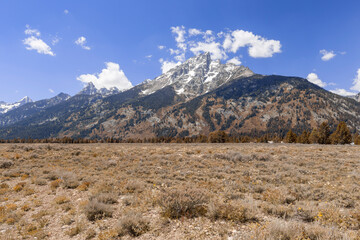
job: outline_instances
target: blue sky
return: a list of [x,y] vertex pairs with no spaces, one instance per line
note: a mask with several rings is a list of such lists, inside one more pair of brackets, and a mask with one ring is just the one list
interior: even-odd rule
[[360,30],[359,1],[261,0],[238,1],[222,0],[217,1],[189,0],[156,0],[130,1],[110,0],[100,1],[64,0],[60,1],[36,0],[0,0],[0,101],[14,102],[26,95],[36,100],[52,97],[61,92],[75,94],[83,88],[84,82],[94,81],[100,87],[122,86],[129,87],[128,79],[134,86],[144,80],[154,78],[171,66],[203,51],[211,51],[213,58],[243,64],[259,74],[274,74],[305,77],[329,90],[341,89],[356,93],[360,91]]

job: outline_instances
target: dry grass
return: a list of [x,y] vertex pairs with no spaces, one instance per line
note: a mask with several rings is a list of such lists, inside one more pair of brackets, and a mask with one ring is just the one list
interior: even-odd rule
[[360,221],[360,148],[356,146],[335,146],[276,144],[93,144],[86,145],[36,144],[1,144],[0,149],[0,239],[88,239],[204,239],[359,239]]

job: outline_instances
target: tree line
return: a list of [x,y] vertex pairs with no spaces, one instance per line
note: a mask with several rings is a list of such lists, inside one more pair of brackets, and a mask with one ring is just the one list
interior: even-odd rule
[[247,143],[251,142],[266,143],[272,142],[276,143],[283,142],[290,143],[313,144],[348,144],[353,143],[360,146],[360,134],[352,134],[345,122],[340,122],[334,132],[331,132],[328,122],[323,122],[320,126],[309,131],[304,130],[301,134],[297,135],[291,128],[284,137],[282,137],[276,134],[264,134],[260,137],[239,134],[235,135],[230,135],[223,131],[215,131],[207,135],[199,135],[188,137],[155,137],[139,139],[130,138],[126,139],[109,138],[99,139],[77,138],[72,138],[68,137],[58,138],[36,139],[26,138],[18,139],[0,140],[0,143],[52,143],[75,144],[100,143]]

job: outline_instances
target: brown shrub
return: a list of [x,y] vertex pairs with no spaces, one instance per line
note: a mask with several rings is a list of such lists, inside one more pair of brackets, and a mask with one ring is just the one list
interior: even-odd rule
[[59,196],[54,199],[54,200],[56,204],[62,204],[66,203],[70,201],[68,197],[64,196]]
[[90,200],[95,199],[99,202],[107,204],[114,204],[118,202],[118,198],[116,194],[112,193],[99,193],[95,195],[90,197]]
[[90,221],[94,221],[98,219],[101,219],[105,217],[112,217],[113,210],[111,206],[110,205],[99,202],[97,199],[91,199],[86,205],[84,209],[85,214],[88,220]]
[[209,200],[209,196],[208,192],[203,189],[199,189],[194,187],[187,186],[181,187],[167,190],[160,196],[159,203],[163,210],[163,216],[175,219],[183,216],[191,218],[192,217],[202,216],[206,214],[207,211],[206,206]]
[[13,161],[5,159],[0,159],[0,169],[4,169],[9,168],[15,163]]
[[234,201],[230,203],[211,202],[208,206],[208,210],[207,215],[210,219],[215,220],[219,220],[219,219],[231,221],[239,222],[243,223],[251,221],[257,221],[256,215],[253,210],[241,202],[239,201]]
[[67,172],[62,174],[62,184],[64,188],[74,189],[78,187],[80,184],[75,173],[69,172]]
[[137,180],[132,180],[128,182],[125,186],[126,191],[129,193],[141,193],[144,189],[144,185],[146,185],[142,182]]
[[136,237],[141,235],[150,230],[150,226],[149,221],[144,218],[143,218],[141,214],[136,212],[129,212],[120,218],[118,223],[116,227],[116,231],[117,231],[119,236],[123,236],[127,234],[128,234],[133,237]]
[[319,225],[312,225],[294,221],[285,221],[278,219],[269,223],[266,229],[261,229],[257,233],[255,237],[251,237],[258,240],[262,239],[273,240],[296,240],[300,239],[319,240],[321,239],[326,240],[333,240],[348,239],[347,236],[339,233],[336,229],[332,228],[326,228]]

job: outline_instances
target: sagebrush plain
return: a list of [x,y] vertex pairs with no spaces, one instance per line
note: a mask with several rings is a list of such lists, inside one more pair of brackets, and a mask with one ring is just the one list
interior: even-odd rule
[[193,239],[359,239],[360,219],[360,146],[313,145],[301,144],[248,144],[35,144],[0,144],[0,239]]

